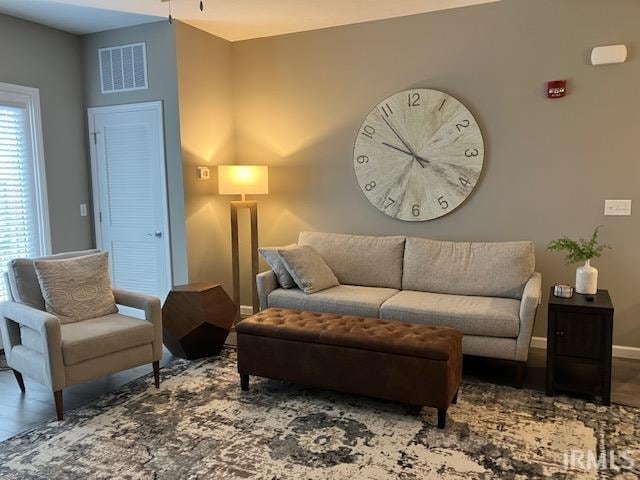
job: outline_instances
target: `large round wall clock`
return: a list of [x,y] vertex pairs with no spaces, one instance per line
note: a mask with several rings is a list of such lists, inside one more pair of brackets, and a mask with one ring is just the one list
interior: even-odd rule
[[369,201],[384,213],[395,218],[408,221],[423,221],[437,218],[453,211],[470,195],[477,183],[483,166],[484,146],[482,135],[477,122],[469,110],[455,98],[440,91],[429,89],[412,89],[395,94],[379,103],[368,115],[359,129],[354,148],[354,168],[359,185]]

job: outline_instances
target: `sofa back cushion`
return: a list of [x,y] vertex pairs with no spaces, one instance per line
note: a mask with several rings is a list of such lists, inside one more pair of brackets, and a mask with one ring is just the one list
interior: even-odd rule
[[406,241],[404,261],[402,289],[438,293],[499,297],[520,299],[526,283],[536,268],[533,243],[529,241],[488,243],[482,242],[461,242],[439,241],[409,237]]
[[48,256],[29,259],[27,258],[19,258],[9,261],[7,267],[7,274],[11,297],[16,302],[28,305],[39,310],[45,310],[45,303],[39,283],[34,265],[34,261],[39,260],[52,260],[70,258],[94,254],[100,251],[92,249],[90,250],[67,252]]
[[405,245],[405,237],[398,236],[386,237],[367,236],[314,232],[300,232],[298,244],[312,246],[322,257],[335,274],[341,284],[401,289],[402,281],[403,258]]

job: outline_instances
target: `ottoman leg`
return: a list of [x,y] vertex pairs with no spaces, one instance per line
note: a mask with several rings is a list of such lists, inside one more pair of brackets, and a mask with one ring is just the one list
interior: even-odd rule
[[458,396],[458,394],[459,390],[457,390],[453,399],[451,403],[453,404],[457,404]]
[[244,391],[248,391],[249,389],[249,375],[247,374],[240,374],[241,386],[241,390]]
[[437,413],[438,419],[438,428],[440,429],[444,429],[445,427],[446,421],[446,417],[447,409],[438,409]]

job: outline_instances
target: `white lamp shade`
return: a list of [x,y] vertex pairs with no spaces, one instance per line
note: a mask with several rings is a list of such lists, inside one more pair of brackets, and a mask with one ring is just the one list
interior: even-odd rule
[[218,166],[218,185],[220,194],[268,194],[268,166],[240,165],[228,165],[226,166]]

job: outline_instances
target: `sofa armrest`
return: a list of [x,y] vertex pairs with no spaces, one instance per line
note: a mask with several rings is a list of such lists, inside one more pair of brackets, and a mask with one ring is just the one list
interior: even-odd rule
[[526,361],[527,359],[534,326],[537,309],[541,302],[542,298],[542,278],[540,272],[534,272],[526,284],[524,290],[520,305],[520,331],[517,339],[516,352],[516,361]]
[[62,354],[62,345],[60,321],[57,317],[47,312],[39,310],[24,304],[8,301],[0,304],[0,326],[3,336],[6,340],[5,351],[9,366],[14,367],[19,371],[21,370],[17,359],[12,358],[12,350],[20,344],[19,330],[12,327],[11,323],[27,327],[39,333],[42,342],[44,365],[44,374],[41,380],[55,391],[63,388],[65,384],[64,364]]
[[153,352],[154,361],[159,361],[162,357],[162,313],[161,302],[159,298],[153,296],[131,292],[119,289],[113,289],[113,293],[117,304],[145,311],[144,312],[145,319],[152,324],[154,329]]
[[256,280],[259,299],[260,306],[260,310],[264,310],[268,308],[268,297],[270,293],[279,288],[277,278],[273,270],[268,270],[260,273],[256,276]]

